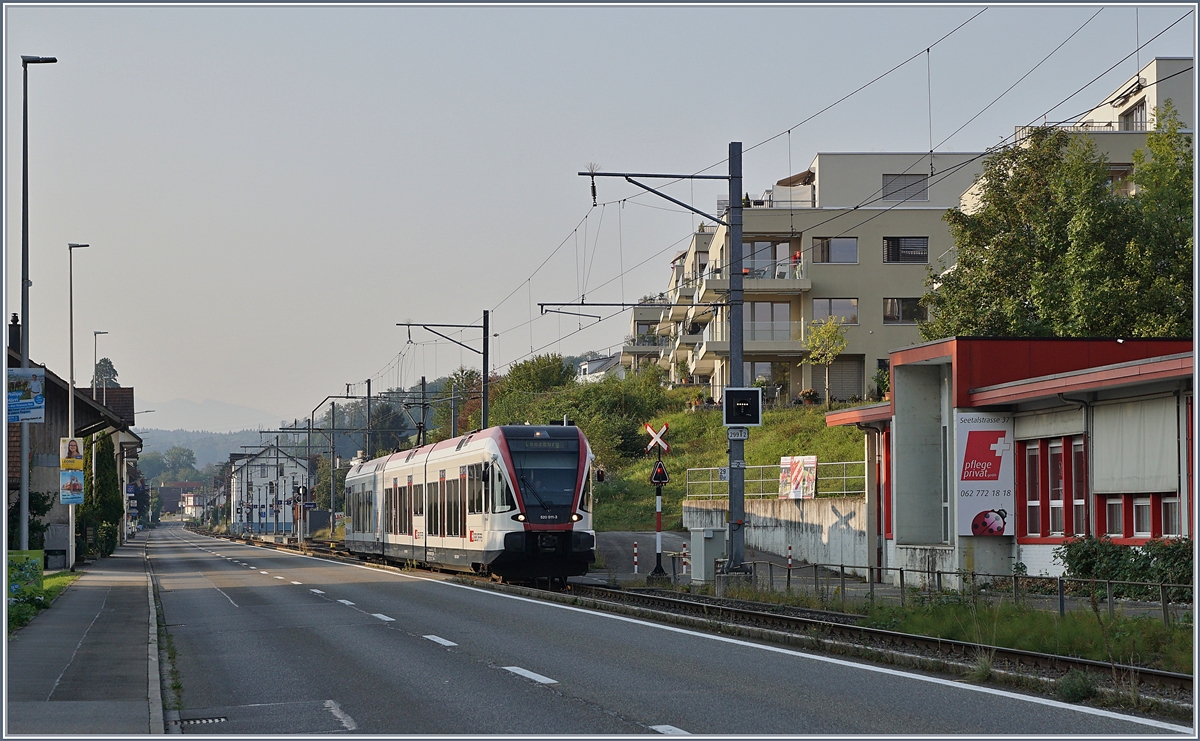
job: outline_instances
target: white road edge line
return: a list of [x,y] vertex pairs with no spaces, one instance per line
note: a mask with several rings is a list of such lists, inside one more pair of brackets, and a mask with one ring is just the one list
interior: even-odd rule
[[507,666],[502,668],[515,674],[525,677],[541,684],[557,684],[557,680],[552,679],[523,668],[516,666]]
[[379,613],[373,613],[372,616],[382,621],[387,622],[392,622],[396,619]]
[[277,553],[349,567],[369,570],[374,573],[472,591],[493,596],[640,625],[651,628],[781,654],[924,682],[1035,704],[1162,729],[1178,733],[1194,734],[1193,728],[1148,718],[1142,718],[1093,707],[1066,703],[1061,701],[951,680],[861,663],[718,635],[646,621],[640,619],[530,598],[404,573],[386,571],[359,564],[342,563],[307,555],[278,551]]
[[690,735],[688,732],[674,726],[665,724],[657,725],[650,726],[650,729],[665,735]]
[[456,643],[440,637],[436,635],[431,634],[429,635],[424,635],[423,638],[447,647],[453,647],[459,645]]
[[356,604],[355,603],[351,601],[343,599],[339,599],[338,602],[348,606],[352,606]]
[[352,731],[357,729],[357,725],[353,718],[340,708],[339,704],[333,700],[326,700],[323,706],[327,709],[338,719],[346,730]]

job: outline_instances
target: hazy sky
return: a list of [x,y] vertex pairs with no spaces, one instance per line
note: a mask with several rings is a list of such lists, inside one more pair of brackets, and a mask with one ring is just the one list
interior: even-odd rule
[[[68,373],[67,242],[93,245],[75,253],[76,372],[80,385],[90,382],[93,330],[106,330],[98,345],[144,402],[206,399],[269,411],[277,419],[303,416],[324,397],[371,376],[376,390],[440,376],[479,357],[416,329],[409,335],[396,321],[475,324],[491,309],[495,368],[538,352],[618,349],[629,323],[624,314],[582,330],[571,316],[538,316],[538,301],[630,301],[666,288],[669,258],[685,244],[698,219],[617,180],[598,181],[601,206],[593,209],[587,180],[575,175],[591,161],[608,170],[690,173],[723,162],[731,139],[752,146],[792,127],[792,132],[745,154],[745,189],[755,194],[808,165],[817,151],[922,151],[948,137],[1095,15],[1092,21],[1003,99],[939,148],[978,152],[1034,121],[1068,119],[1088,110],[1154,56],[1193,56],[1196,17],[1189,16],[1129,59],[1121,59],[1190,11],[1190,6],[991,7],[923,55],[919,53],[986,6],[772,7],[70,7],[5,5],[6,307],[20,310],[21,162],[21,54],[57,55],[58,64],[29,67],[31,357],[65,377]],[[723,182],[673,185],[670,192],[704,210],[714,210]],[[800,127],[803,120],[915,54],[918,58]],[[479,330],[468,330],[462,338],[478,345]]]

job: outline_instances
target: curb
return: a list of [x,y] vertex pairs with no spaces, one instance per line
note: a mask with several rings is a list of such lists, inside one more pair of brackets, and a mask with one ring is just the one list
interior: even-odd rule
[[158,638],[158,623],[154,597],[154,578],[147,550],[147,543],[143,542],[143,552],[146,570],[149,611],[148,628],[149,632],[148,649],[148,677],[149,734],[165,734],[165,726],[162,701]]

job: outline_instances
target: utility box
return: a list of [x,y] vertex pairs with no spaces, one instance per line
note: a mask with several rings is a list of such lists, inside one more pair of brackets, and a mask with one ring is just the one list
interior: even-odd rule
[[692,569],[691,578],[691,583],[713,583],[714,560],[725,558],[727,553],[727,528],[690,528],[691,535],[690,560]]

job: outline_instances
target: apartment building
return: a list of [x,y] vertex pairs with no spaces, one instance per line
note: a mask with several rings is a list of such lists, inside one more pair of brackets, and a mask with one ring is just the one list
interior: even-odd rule
[[[866,396],[874,370],[886,367],[889,350],[919,342],[916,322],[924,316],[918,301],[923,292],[927,267],[953,246],[942,214],[955,206],[980,170],[980,153],[819,153],[806,171],[783,179],[743,210],[744,383],[762,385],[768,402],[788,403],[809,387],[825,398],[824,369],[801,364],[808,329],[814,321],[837,315],[845,322],[848,348],[830,368],[831,394],[835,400]],[[623,347],[622,364],[655,354],[674,382],[688,381],[707,385],[716,399],[729,382],[728,294],[730,261],[727,226],[700,226],[687,249],[672,261],[672,277],[664,298],[673,306],[659,310],[656,338]],[[651,312],[639,307],[631,318],[631,327],[644,325]],[[726,203],[718,202],[718,212],[725,213]]]

